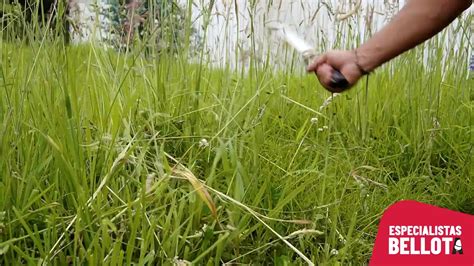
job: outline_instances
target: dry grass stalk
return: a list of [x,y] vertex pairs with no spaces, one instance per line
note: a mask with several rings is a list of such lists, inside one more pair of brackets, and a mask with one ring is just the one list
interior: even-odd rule
[[173,168],[173,175],[186,179],[193,187],[197,193],[198,195],[204,202],[207,205],[211,212],[214,217],[217,221],[217,209],[215,204],[209,193],[204,185],[202,181],[201,181],[188,169],[180,164]]
[[333,100],[341,94],[337,93],[334,93],[329,97],[327,98],[319,108],[319,110],[320,112],[332,103]]
[[361,0],[357,0],[353,8],[349,11],[345,13],[338,13],[336,17],[336,20],[341,21],[347,19],[358,12],[361,7],[362,2]]
[[365,177],[358,175],[357,171],[355,170],[350,173],[350,174],[356,181],[358,183],[366,183],[375,185],[385,190],[388,190],[388,186],[384,184],[377,182]]
[[156,174],[154,173],[150,173],[152,174],[148,174],[146,179],[145,190],[147,194],[151,192],[152,190],[153,185],[155,180]]

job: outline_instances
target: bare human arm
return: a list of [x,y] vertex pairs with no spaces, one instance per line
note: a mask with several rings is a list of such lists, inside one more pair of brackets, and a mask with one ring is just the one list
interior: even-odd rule
[[346,78],[351,86],[355,84],[365,74],[373,70],[379,66],[432,37],[451,23],[454,19],[471,6],[473,0],[409,0],[399,13],[394,17],[392,21],[360,47],[351,51],[331,51],[324,54],[317,58],[308,66],[307,70],[316,74],[321,84],[327,89],[332,92],[341,92],[345,88],[333,88],[330,86],[331,82],[331,75],[335,69],[339,70]]

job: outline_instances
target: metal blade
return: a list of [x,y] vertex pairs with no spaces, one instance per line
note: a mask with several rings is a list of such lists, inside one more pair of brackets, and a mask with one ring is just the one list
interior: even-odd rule
[[304,54],[308,52],[313,50],[313,47],[310,45],[302,38],[299,35],[284,24],[279,22],[278,22],[273,25],[268,27],[272,30],[277,32],[282,39],[290,45],[296,50],[303,55]]

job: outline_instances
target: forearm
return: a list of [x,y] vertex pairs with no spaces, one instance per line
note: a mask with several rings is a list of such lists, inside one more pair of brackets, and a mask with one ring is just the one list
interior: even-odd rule
[[443,29],[472,4],[472,0],[409,0],[403,9],[395,16],[391,22],[364,44],[357,49],[359,64],[365,70],[370,71],[402,53],[412,48],[430,38]]

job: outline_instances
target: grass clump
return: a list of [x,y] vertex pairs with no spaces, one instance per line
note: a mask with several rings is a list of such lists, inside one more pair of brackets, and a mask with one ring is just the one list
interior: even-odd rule
[[[467,79],[467,68],[449,58],[443,65],[436,56],[423,66],[419,59],[436,44],[431,43],[405,55],[376,73],[352,90],[333,99],[329,105],[320,108],[328,96],[312,77],[258,67],[247,73],[226,69],[213,69],[204,62],[190,63],[180,55],[143,54],[139,49],[120,54],[94,45],[70,46],[57,39],[44,38],[26,45],[22,41],[9,39],[1,43],[0,114],[0,264],[155,264],[192,263],[209,265],[226,263],[279,264],[314,262],[318,264],[365,264],[370,257],[379,219],[389,205],[401,199],[412,199],[473,214],[474,196],[472,153],[473,79]],[[467,54],[461,50],[452,55],[465,60]]]

